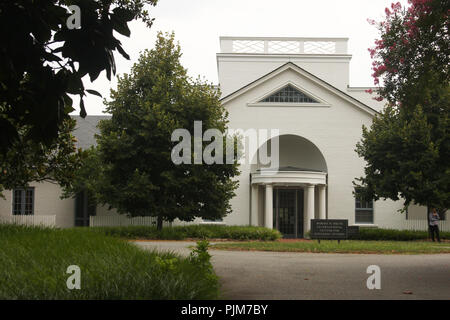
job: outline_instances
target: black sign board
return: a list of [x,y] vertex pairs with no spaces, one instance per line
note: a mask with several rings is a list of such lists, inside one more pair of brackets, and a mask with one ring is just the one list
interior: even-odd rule
[[348,238],[351,239],[354,237],[357,237],[359,234],[359,226],[348,226],[347,231]]
[[336,240],[342,240],[347,239],[348,220],[340,219],[311,219],[311,230],[310,235],[311,239]]

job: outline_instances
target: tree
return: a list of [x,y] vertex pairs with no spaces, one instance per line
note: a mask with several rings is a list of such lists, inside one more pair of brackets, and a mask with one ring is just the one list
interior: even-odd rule
[[[99,155],[102,166],[102,177],[97,187],[99,201],[117,209],[119,213],[126,213],[132,216],[156,216],[158,220],[158,228],[161,229],[163,220],[172,221],[176,218],[186,221],[191,221],[196,217],[215,219],[221,218],[231,211],[229,200],[233,197],[237,182],[231,179],[238,174],[236,161],[232,164],[191,164],[187,163],[175,164],[172,160],[172,151],[176,143],[171,140],[173,131],[182,127],[192,134],[189,141],[194,141],[194,121],[202,121],[203,130],[215,128],[222,132],[226,131],[227,115],[219,100],[220,93],[211,85],[198,79],[194,80],[188,77],[179,60],[181,55],[180,47],[174,43],[174,34],[166,35],[159,33],[155,48],[144,52],[128,74],[119,77],[117,90],[111,90],[111,101],[106,102],[106,110],[113,115],[110,120],[102,120],[99,125],[101,133],[97,138]],[[186,157],[190,160],[195,157],[195,153],[190,149]]]
[[378,85],[381,77],[384,82],[384,87],[379,88],[377,100],[386,99],[388,106],[374,120],[370,130],[363,126],[363,138],[357,145],[356,153],[366,160],[365,176],[358,179],[356,186],[362,190],[366,197],[377,199],[381,198],[404,199],[406,208],[412,202],[420,205],[436,207],[445,210],[450,207],[450,139],[449,132],[450,90],[449,81],[450,51],[449,18],[450,2],[441,0],[411,0],[408,8],[402,8],[400,3],[392,4],[390,9],[386,8],[386,20],[380,23],[370,20],[369,22],[378,26],[381,36],[369,50],[373,59],[374,83]]
[[76,148],[75,144],[76,140],[72,134],[75,124],[75,120],[67,119],[60,125],[58,138],[49,145],[41,143],[36,143],[27,139],[30,128],[26,126],[19,127],[19,138],[5,155],[0,153],[0,197],[3,197],[2,192],[6,189],[11,189],[28,185],[29,181],[41,182],[45,181],[59,184],[66,188],[70,188],[74,180],[76,171],[80,168],[85,155],[83,151]]
[[[88,74],[92,82],[104,70],[109,80],[116,71],[113,53],[117,51],[125,58],[129,58],[118,39],[113,35],[114,31],[126,36],[131,35],[127,25],[133,19],[142,19],[150,26],[152,22],[144,8],[145,4],[155,5],[157,0],[52,0],[44,1],[22,0],[0,1],[0,35],[2,42],[0,53],[0,124],[1,131],[0,140],[0,151],[4,156],[20,140],[25,139],[50,146],[57,138],[63,123],[74,109],[69,94],[79,95],[81,99],[80,108],[80,115],[84,117],[86,113],[82,98],[88,93],[99,95],[96,91],[83,88],[82,78]],[[80,25],[73,28],[72,20],[79,17]],[[20,132],[23,127],[27,127],[27,137]],[[69,7],[74,5],[80,10],[68,11]]]
[[86,221],[83,219],[76,219],[78,218],[91,216],[96,214],[96,209],[98,204],[97,193],[97,185],[101,184],[100,180],[103,176],[101,171],[102,165],[100,161],[97,148],[92,145],[89,149],[83,150],[77,166],[73,168],[72,175],[70,182],[63,185],[63,189],[62,198],[75,198],[76,224],[78,226],[86,225]]
[[100,183],[99,181],[103,176],[101,168],[102,168],[102,164],[100,160],[99,153],[97,147],[91,145],[90,149],[82,150],[82,157],[79,158],[78,166],[72,171],[73,177],[70,182],[63,185],[63,198],[68,198],[73,197],[82,192],[87,192],[93,203],[97,204],[97,200],[96,195],[97,191],[97,187]]

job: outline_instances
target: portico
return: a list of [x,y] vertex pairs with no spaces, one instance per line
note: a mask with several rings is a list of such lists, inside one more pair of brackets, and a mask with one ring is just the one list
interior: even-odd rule
[[[326,219],[326,194],[327,176],[326,172],[305,169],[293,167],[281,167],[275,169],[271,168],[258,170],[251,175],[251,186],[252,190],[251,199],[251,224],[257,226],[264,226],[268,228],[276,228],[289,237],[303,237],[305,232],[310,231],[310,221],[315,218]],[[262,195],[264,197],[264,201],[258,198]],[[262,220],[259,212],[263,211]],[[259,208],[262,203],[264,208]]]

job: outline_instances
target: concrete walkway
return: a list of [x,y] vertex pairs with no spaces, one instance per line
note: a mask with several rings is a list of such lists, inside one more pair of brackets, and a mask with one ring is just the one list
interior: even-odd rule
[[[386,255],[364,254],[334,254],[290,253],[210,250],[215,271],[221,280],[223,299],[367,299],[450,299],[450,254],[422,255]],[[194,246],[196,242],[164,241],[135,242],[145,249],[167,250],[183,255],[189,254],[188,246]],[[369,276],[366,272],[368,265],[378,265],[381,270],[381,290],[367,290],[366,282]]]

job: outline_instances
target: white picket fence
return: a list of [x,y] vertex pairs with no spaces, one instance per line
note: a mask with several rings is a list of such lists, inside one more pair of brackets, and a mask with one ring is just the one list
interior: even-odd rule
[[[412,230],[427,231],[428,229],[428,220],[423,220],[409,219],[403,221],[403,225],[399,227],[399,226],[392,227],[388,226],[383,226],[382,228],[390,229],[407,230]],[[450,222],[448,218],[447,220],[439,221],[439,230],[442,231],[450,231]]]
[[[94,227],[105,226],[129,226],[133,225],[138,226],[146,226],[150,225],[156,226],[157,221],[156,217],[136,217],[130,218],[124,215],[106,215],[102,216],[90,216],[90,226]],[[408,230],[415,230],[428,231],[428,225],[427,220],[409,220],[404,220],[402,226],[381,226],[379,227],[387,229]],[[447,220],[439,222],[439,229],[442,231],[450,231],[450,222],[447,218]],[[163,226],[171,226],[172,224],[168,222],[164,222]],[[180,225],[184,225],[181,222]]]
[[[90,216],[90,227],[109,226],[132,226],[130,225],[137,226],[152,226],[152,225],[156,226],[157,222],[157,217],[133,217],[131,218],[124,215],[106,215],[102,216]],[[170,223],[164,222],[162,226],[170,226]]]
[[0,216],[0,224],[15,224],[26,225],[30,226],[33,225],[51,227],[56,227],[56,215],[13,215],[9,216]]
[[[157,221],[156,217],[136,217],[130,218],[124,215],[106,215],[102,216],[90,216],[90,226],[94,227],[99,226],[128,226],[132,225],[139,226],[145,226],[152,225],[156,226]],[[0,216],[0,223],[4,224],[37,225],[49,227],[56,227],[56,215],[12,215],[10,216]],[[403,230],[420,230],[424,231],[428,230],[428,224],[427,220],[416,220],[411,219],[407,220],[404,220],[401,226],[380,226],[381,228]],[[439,221],[439,229],[442,231],[446,231],[450,232],[450,220],[448,219],[443,221]],[[171,226],[172,224],[168,222],[164,222],[164,226]]]

